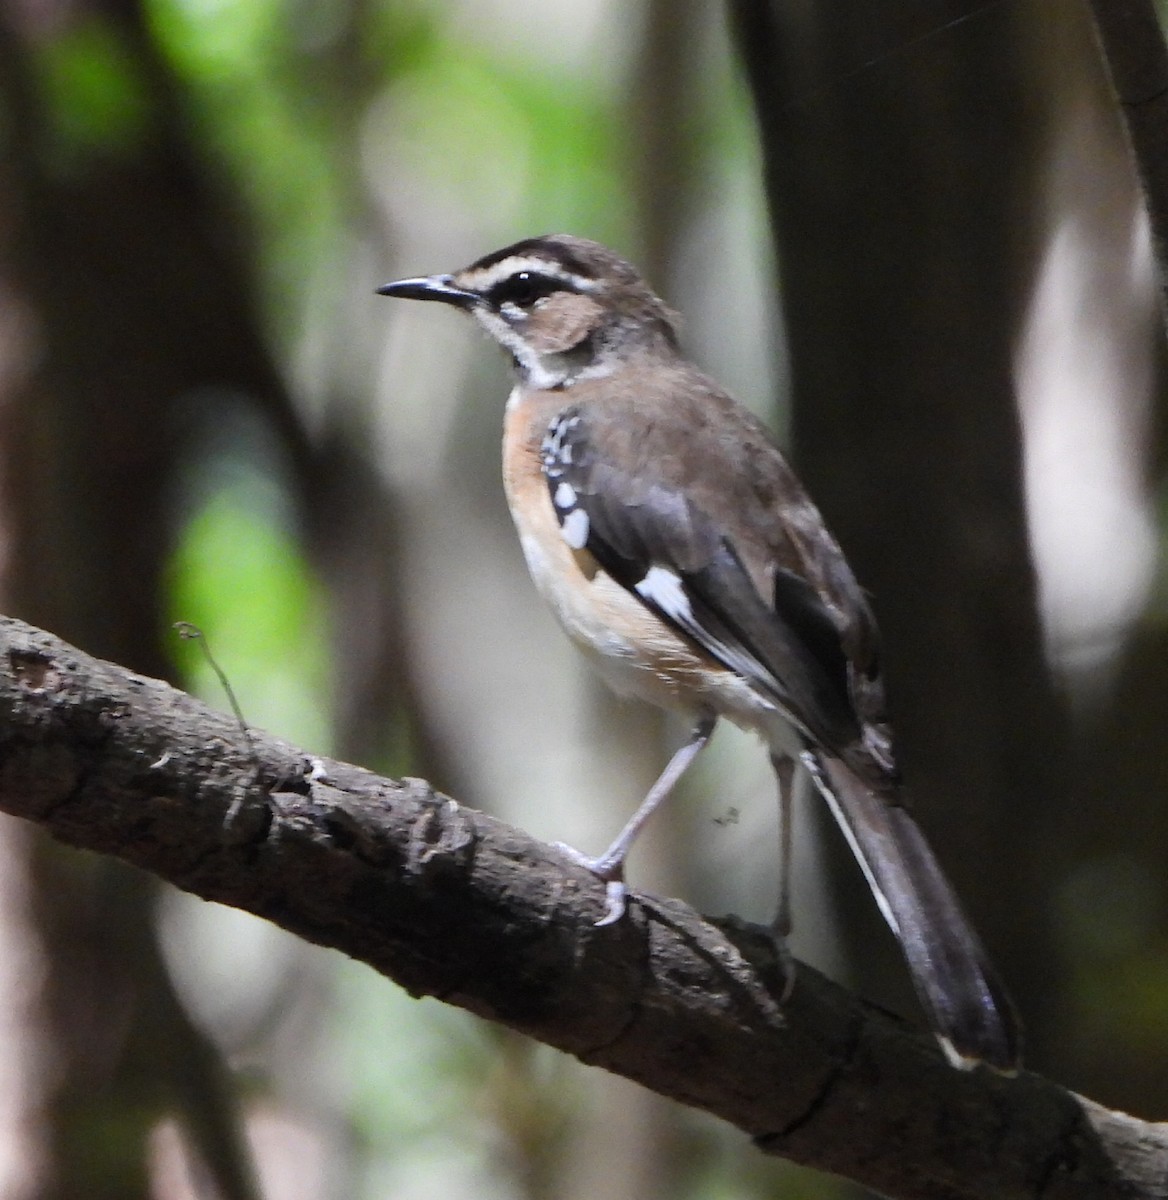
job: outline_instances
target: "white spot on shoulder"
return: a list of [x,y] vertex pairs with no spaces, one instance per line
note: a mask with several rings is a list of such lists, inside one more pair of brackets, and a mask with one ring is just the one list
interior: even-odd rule
[[655,564],[635,586],[635,590],[639,595],[655,604],[666,613],[676,618],[692,619],[691,609],[680,579],[676,573],[664,567]]
[[575,489],[566,481],[561,481],[556,487],[554,495],[554,503],[557,508],[562,510],[571,509],[576,503],[577,497]]
[[562,524],[562,533],[565,540],[572,549],[579,550],[584,548],[588,540],[590,525],[587,513],[582,509],[576,508],[567,514]]

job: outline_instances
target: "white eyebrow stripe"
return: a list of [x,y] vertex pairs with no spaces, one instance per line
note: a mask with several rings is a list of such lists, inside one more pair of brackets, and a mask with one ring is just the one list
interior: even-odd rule
[[529,271],[547,277],[560,280],[577,291],[595,291],[599,285],[596,281],[566,270],[553,260],[536,256],[515,255],[502,260],[486,268],[462,272],[455,276],[459,286],[478,292],[486,292],[502,281],[522,271]]

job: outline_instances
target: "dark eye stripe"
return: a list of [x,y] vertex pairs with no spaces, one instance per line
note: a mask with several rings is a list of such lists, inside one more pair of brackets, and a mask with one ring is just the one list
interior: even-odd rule
[[497,308],[507,303],[511,303],[521,307],[528,307],[540,299],[557,291],[575,291],[564,279],[528,270],[523,270],[509,276],[493,286],[486,294],[487,300]]

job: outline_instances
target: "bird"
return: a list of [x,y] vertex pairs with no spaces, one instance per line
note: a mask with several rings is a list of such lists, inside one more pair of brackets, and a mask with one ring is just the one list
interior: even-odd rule
[[597,242],[562,233],[517,240],[453,273],[401,279],[376,289],[383,296],[442,303],[469,314],[510,357],[516,382],[505,404],[503,486],[530,574],[567,633],[614,689],[685,717],[690,733],[610,847],[597,858],[563,847],[606,885],[606,907],[598,926],[618,922],[626,910],[625,860],[639,832],[710,739],[719,718],[761,735],[774,767],[780,798],[780,904],[772,929],[781,941],[790,930],[789,873],[792,795],[798,779],[819,791],[841,829],[904,956],[922,1008],[950,1063],[965,1069],[982,1063],[1008,1074],[1020,1065],[1021,1029],[1013,1005],[906,802],[885,707],[880,640],[873,612],[835,538],[765,425],[685,356],[678,337],[679,319],[628,260]]

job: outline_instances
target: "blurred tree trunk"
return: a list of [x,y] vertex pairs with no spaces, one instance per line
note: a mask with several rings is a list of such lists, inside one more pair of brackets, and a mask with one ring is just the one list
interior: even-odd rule
[[[243,393],[278,427],[291,458],[303,460],[303,446],[274,368],[257,334],[242,251],[224,235],[233,225],[200,179],[167,68],[147,37],[138,6],[110,0],[83,10],[58,6],[50,14],[12,3],[0,11],[0,101],[7,144],[0,184],[0,349],[0,470],[4,608],[148,675],[171,677],[161,580],[174,520],[176,466],[190,449],[200,400],[219,388]],[[21,837],[30,894],[21,902],[41,972],[25,1013],[44,1058],[29,1068],[30,1095],[39,1094],[40,1164],[28,1195],[127,1199],[148,1194],[146,1137],[164,1111],[181,1113],[224,1196],[252,1195],[226,1073],[218,1054],[188,1020],[172,990],[152,932],[153,886],[145,877]],[[104,55],[125,108],[123,124],[78,137],[75,120],[49,86],[50,62],[78,37],[97,32],[94,57]]]
[[[1074,746],[1074,773],[1083,802],[1072,807],[1063,832],[1073,848],[1080,901],[1096,902],[1074,946],[1080,994],[1071,997],[1066,1022],[1074,1033],[1068,1078],[1077,1089],[1138,1112],[1162,1112],[1168,1103],[1168,1034],[1163,1017],[1167,1000],[1163,968],[1168,938],[1168,803],[1168,758],[1164,751],[1164,726],[1168,703],[1168,614],[1163,595],[1164,510],[1161,502],[1159,585],[1121,656],[1103,706],[1089,706]],[[1106,204],[1096,201],[1096,220],[1110,218],[1110,230],[1098,229],[1094,245],[1124,273],[1148,265],[1148,289],[1158,289],[1158,306],[1148,302],[1145,319],[1154,329],[1151,352],[1154,375],[1150,413],[1142,414],[1146,444],[1135,447],[1151,496],[1163,498],[1168,457],[1168,383],[1164,325],[1168,279],[1168,160],[1163,151],[1168,130],[1168,49],[1151,0],[1119,5],[1091,0],[1094,28],[1085,13],[1067,49],[1053,48],[1051,66],[1066,110],[1102,111],[1108,153],[1133,177],[1107,189]],[[1138,225],[1141,205],[1148,216],[1154,264],[1132,264],[1124,228]],[[1096,321],[1106,329],[1124,319],[1116,297],[1108,295]]]
[[[734,9],[758,113],[778,249],[793,386],[794,458],[872,597],[884,633],[891,708],[908,786],[937,850],[1019,1002],[1029,1030],[1029,1061],[1040,1069],[1052,1063],[1050,1006],[1061,980],[1049,922],[1050,867],[1067,793],[1067,734],[1063,711],[1045,665],[1023,505],[1020,438],[1012,359],[1037,251],[1036,162],[1044,131],[1031,54],[1033,26],[1060,16],[1051,0],[989,5],[959,0],[908,12],[896,2],[799,5],[742,1]],[[859,945],[880,936],[866,896],[849,919]],[[894,958],[865,946],[861,965]]]

